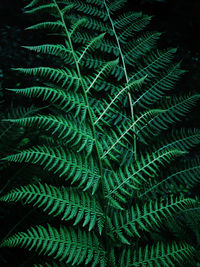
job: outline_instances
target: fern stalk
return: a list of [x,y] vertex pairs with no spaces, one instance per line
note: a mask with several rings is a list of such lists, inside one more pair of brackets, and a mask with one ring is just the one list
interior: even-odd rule
[[[129,82],[129,80],[127,72],[126,65],[124,59],[124,58],[121,47],[119,39],[117,35],[113,21],[110,15],[110,13],[107,5],[106,0],[104,0],[104,4],[108,15],[108,17],[110,21],[112,28],[117,44],[118,48],[119,48],[119,52],[121,57],[123,68],[126,81],[127,85]],[[135,119],[134,116],[134,111],[133,107],[132,98],[130,92],[128,92],[129,103],[131,112],[131,117],[134,124]],[[135,161],[137,161],[137,150],[136,135],[134,135],[134,153]],[[133,127],[133,132],[135,132],[135,127]]]

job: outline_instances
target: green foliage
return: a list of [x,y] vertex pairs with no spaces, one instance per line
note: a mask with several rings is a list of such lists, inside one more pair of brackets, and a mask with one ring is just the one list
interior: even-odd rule
[[56,187],[50,185],[44,184],[45,185],[39,184],[37,185],[29,185],[12,191],[7,195],[1,198],[1,201],[9,201],[7,202],[16,201],[22,201],[26,204],[30,204],[31,202],[34,206],[41,207],[45,213],[46,212],[50,215],[58,216],[62,215],[61,219],[66,221],[68,220],[75,219],[74,225],[75,225],[84,218],[83,226],[89,224],[89,231],[94,227],[97,222],[100,234],[103,228],[104,220],[104,215],[102,209],[97,201],[92,196],[85,192],[81,192],[75,188],[67,188],[63,187],[60,189]]
[[5,246],[12,247],[18,246],[27,248],[30,250],[35,249],[39,254],[43,253],[45,255],[52,256],[56,259],[62,260],[66,260],[66,263],[80,264],[84,261],[86,265],[92,261],[92,266],[96,266],[100,261],[100,266],[105,266],[105,252],[96,235],[93,232],[92,234],[83,232],[79,229],[77,233],[73,228],[65,229],[67,228],[63,226],[58,230],[49,225],[45,228],[42,226],[37,226],[36,228],[32,228],[27,231],[27,234],[23,233],[19,233],[3,242],[1,246]]
[[[39,254],[36,262],[30,262],[36,266],[77,266],[81,265],[98,266],[180,266],[191,261],[195,263],[197,252],[196,247],[199,240],[198,214],[199,206],[198,198],[192,195],[191,190],[199,181],[200,168],[198,158],[187,157],[189,152],[200,142],[200,130],[176,127],[176,123],[185,118],[199,99],[200,95],[176,95],[173,90],[176,83],[185,71],[181,69],[181,64],[172,62],[177,49],[158,50],[156,44],[160,37],[161,33],[144,31],[152,18],[139,12],[126,12],[120,15],[117,13],[125,6],[126,0],[107,1],[103,0],[69,0],[61,1],[34,0],[29,2],[25,9],[26,13],[40,20],[28,30],[46,31],[54,41],[36,46],[23,46],[31,53],[40,53],[52,59],[51,66],[42,66],[30,68],[14,68],[20,75],[36,78],[28,81],[25,88],[7,89],[9,91],[30,99],[35,105],[26,108],[22,106],[0,117],[3,128],[0,133],[0,137],[6,143],[1,148],[3,152],[0,167],[29,166],[28,180],[19,179],[20,183],[7,192],[3,186],[0,201],[5,204],[20,202],[28,209],[34,208],[33,213],[40,218],[31,222],[31,229],[25,223],[19,233],[12,235],[13,230],[20,227],[18,222],[2,240],[0,247],[22,247]],[[182,218],[187,222],[187,230],[192,232],[192,238],[188,240],[183,229]],[[9,142],[12,138],[17,143],[15,148],[9,149]]]
[[[131,250],[132,249],[123,250],[122,255],[120,262],[121,266],[155,266],[155,265],[160,267],[163,266],[174,266],[174,262],[181,263],[184,257],[184,259],[190,259],[192,254],[194,253],[194,248],[185,243],[181,243],[177,244],[176,242],[170,243],[157,242],[156,244],[150,247],[148,244],[145,248],[143,248],[139,247],[137,251],[132,252]],[[133,257],[130,256],[133,252]]]
[[114,232],[120,239],[124,243],[130,245],[131,243],[125,238],[124,234],[126,234],[130,237],[136,235],[140,237],[142,236],[138,233],[141,231],[149,231],[153,229],[159,228],[159,225],[162,224],[162,220],[169,217],[174,213],[178,212],[187,208],[191,207],[195,200],[191,199],[185,199],[179,198],[173,199],[173,195],[169,198],[165,199],[163,204],[161,198],[154,201],[149,201],[149,203],[145,203],[143,207],[139,209],[138,205],[135,207],[132,206],[130,210],[122,213],[114,213],[114,220],[113,224],[115,229]]

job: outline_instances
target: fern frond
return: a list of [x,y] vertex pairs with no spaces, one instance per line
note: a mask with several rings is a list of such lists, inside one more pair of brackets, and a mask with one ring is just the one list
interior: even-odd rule
[[106,115],[106,114],[113,104],[114,105],[116,106],[118,104],[115,102],[119,101],[119,99],[123,98],[125,92],[126,93],[128,92],[126,91],[130,91],[134,88],[137,88],[141,86],[141,85],[144,81],[146,78],[146,76],[138,80],[133,81],[126,85],[121,87],[118,91],[120,91],[113,97],[111,96],[109,97],[111,101],[107,106],[101,113],[101,114],[96,120],[94,123],[95,124],[97,124],[99,120],[101,120],[104,115]]
[[[119,56],[119,50],[115,43],[111,40],[104,40],[104,42],[101,42],[96,45],[96,48],[100,50],[101,52],[105,52],[110,54],[114,54],[116,57]],[[74,36],[73,41],[76,45],[76,43],[86,44],[92,40],[95,36],[94,36],[89,33],[84,33],[86,32],[80,33],[82,32],[77,32],[73,34],[75,35]]]
[[[49,12],[51,13],[51,11],[54,11],[56,6],[54,3],[48,3],[50,4],[41,5],[37,7],[29,9],[29,10],[27,9],[26,11],[26,8],[24,13],[28,14],[32,14],[40,12]],[[30,5],[28,6],[27,7],[27,8],[31,6]],[[49,10],[50,8],[50,11]]]
[[[35,105],[31,105],[31,106],[27,108],[23,107],[14,108],[9,111],[6,117],[4,116],[1,118],[0,123],[1,127],[0,128],[0,142],[2,145],[1,150],[2,148],[1,157],[6,155],[3,154],[8,152],[6,151],[12,146],[11,142],[15,140],[16,141],[20,136],[22,137],[24,133],[24,128],[22,127],[17,127],[19,128],[14,127],[14,123],[13,125],[9,123],[8,123],[7,119],[15,118],[16,119],[23,118],[27,116],[33,115],[40,111],[41,110],[47,108],[45,107],[40,108],[33,106]],[[16,143],[14,144],[16,147]],[[18,149],[20,147],[19,145]],[[14,136],[13,134],[14,131]],[[6,148],[7,146],[7,150]]]
[[59,32],[63,30],[63,26],[62,22],[58,20],[59,21],[51,22],[53,21],[42,22],[31,26],[26,28],[26,30],[40,30],[45,29],[57,32]]
[[181,70],[180,69],[180,64],[176,64],[176,65],[170,67],[168,70],[161,74],[161,76],[155,80],[156,81],[149,86],[148,85],[148,90],[147,90],[134,101],[133,105],[137,104],[143,108],[147,108],[155,103],[165,95],[165,91],[171,90],[176,82],[185,71]]
[[103,4],[102,0],[86,0],[87,3],[92,4],[98,5],[99,7],[103,8],[104,2]]
[[28,149],[16,154],[10,155],[2,159],[7,161],[16,162],[25,162],[40,165],[49,171],[53,171],[54,173],[58,173],[60,177],[64,177],[66,181],[70,179],[72,183],[78,182],[80,187],[84,185],[84,191],[91,187],[93,193],[95,192],[99,183],[100,178],[99,171],[92,158],[91,157],[83,160],[80,154],[75,154],[71,151],[66,152],[62,147],[57,148],[53,148],[44,146],[40,147],[39,146]]
[[135,166],[131,165],[123,171],[120,168],[118,173],[106,173],[106,196],[105,196],[108,200],[110,204],[119,209],[123,209],[120,203],[126,203],[129,197],[131,197],[134,195],[134,191],[136,192],[141,189],[141,184],[147,183],[147,179],[151,178],[157,175],[159,170],[160,166],[170,162],[176,158],[181,156],[185,154],[184,152],[176,150],[169,151],[163,151],[159,153],[150,155],[148,153],[145,158],[143,157],[135,163]]
[[84,97],[80,94],[73,92],[66,92],[57,87],[54,88],[50,87],[36,86],[32,86],[34,87],[29,87],[21,89],[7,89],[7,90],[15,92],[15,93],[24,95],[24,96],[32,98],[37,97],[37,98],[42,97],[42,99],[56,105],[58,107],[65,110],[67,112],[72,111],[70,110],[75,110],[75,119],[79,114],[81,120],[84,120],[86,115],[87,110],[87,106],[85,102]]
[[169,192],[171,185],[174,186],[182,184],[184,185],[184,188],[190,188],[196,184],[200,182],[199,178],[200,176],[200,163],[199,159],[192,159],[184,162],[185,166],[183,169],[182,162],[178,164],[177,164],[175,168],[170,168],[170,173],[167,175],[162,179],[158,181],[156,181],[147,187],[147,189],[139,196],[142,197],[148,195],[156,194],[154,193],[157,192],[161,192],[165,193],[167,191]]
[[137,79],[143,77],[144,75],[148,75],[147,78],[149,80],[155,77],[160,71],[161,70],[166,68],[168,64],[172,61],[174,54],[177,50],[178,49],[167,49],[169,50],[151,52],[144,60],[144,63],[142,64],[137,64],[137,71],[130,76],[130,80],[135,79]]
[[89,53],[95,48],[96,44],[102,40],[103,37],[104,39],[105,33],[102,34],[94,38],[89,42],[88,43],[80,52],[80,55],[78,59],[78,63],[80,63],[81,60],[86,59],[83,57]]
[[164,149],[179,149],[185,151],[190,149],[196,145],[200,143],[200,130],[196,129],[183,129],[183,127],[180,131],[178,130],[172,130],[172,131],[166,139],[162,142],[158,142],[155,147],[154,149],[157,151],[160,151]]
[[59,189],[57,187],[45,184],[43,185],[39,183],[18,188],[13,190],[4,196],[0,197],[0,201],[10,202],[14,202],[21,201],[25,204],[32,204],[32,205],[42,209],[42,210],[50,215],[57,216],[62,216],[61,220],[67,221],[72,219],[75,220],[73,225],[77,225],[80,221],[84,220],[83,227],[87,225],[89,226],[89,232],[98,224],[99,233],[101,233],[104,225],[104,215],[101,207],[96,199],[85,192],[81,192],[75,188],[67,188],[63,187]]
[[[160,109],[156,110],[151,110],[137,117],[136,120],[127,127],[127,124],[124,128],[126,129],[122,129],[116,128],[119,129],[120,136],[116,138],[116,140],[115,141],[111,140],[111,145],[107,147],[101,158],[103,159],[108,156],[111,156],[111,152],[118,144],[122,144],[121,142],[125,139],[128,134],[130,134],[131,130],[132,132],[134,128],[142,127],[140,126],[146,124],[146,120],[147,121],[151,118],[163,112],[163,110],[159,110]],[[112,131],[113,133],[115,132],[113,131]]]
[[113,0],[112,2],[111,0],[108,6],[111,13],[116,11],[124,6],[127,1],[128,0]]
[[[102,124],[109,126],[113,125],[112,124],[113,121],[115,126],[117,123],[117,119],[120,121],[124,119],[125,121],[126,119],[126,117],[123,112],[121,112],[113,105],[109,106],[111,102],[109,103],[105,100],[100,100],[93,98],[90,102],[91,105],[94,113],[94,118],[95,124],[98,128],[101,127]],[[102,115],[103,112],[108,106],[107,112],[103,114],[103,116],[101,116]],[[101,124],[99,123],[101,120]],[[99,121],[98,118],[100,118]],[[115,122],[116,120],[116,124]]]
[[188,260],[193,256],[194,252],[194,247],[186,243],[182,242],[178,243],[174,241],[170,243],[158,242],[156,243],[151,246],[147,244],[144,248],[139,246],[137,250],[129,248],[130,249],[124,249],[122,252],[120,262],[120,266],[128,267],[135,266],[133,267],[140,266],[156,266],[161,267],[165,266],[169,267],[171,266],[175,266],[176,263],[182,263],[182,265],[184,261]]
[[128,39],[131,35],[132,37],[133,32],[137,32],[140,31],[150,23],[151,17],[152,16],[143,15],[145,16],[143,16],[132,23],[123,28],[122,32],[119,35],[118,33],[118,37],[120,41],[122,44],[126,44],[127,42],[127,37]]
[[97,82],[98,81],[100,80],[107,75],[108,75],[112,68],[117,64],[118,64],[119,60],[118,59],[113,61],[108,62],[102,66],[99,70],[96,71],[95,75],[94,75],[90,77],[89,78],[90,83],[87,82],[86,84],[87,88],[86,92],[88,93],[91,89]]
[[183,116],[189,112],[199,99],[200,95],[192,95],[194,96],[176,98],[178,97],[171,98],[167,97],[166,96],[165,102],[164,102],[158,106],[162,107],[166,111],[159,114],[153,118],[144,126],[142,126],[137,134],[143,136],[141,137],[149,138],[153,135],[157,135],[163,130],[165,130],[169,128],[170,124],[172,124],[178,121],[180,121]]
[[143,232],[158,229],[163,220],[179,212],[191,207],[196,202],[194,199],[178,197],[174,198],[173,196],[165,199],[157,199],[154,201],[145,202],[144,206],[141,207],[137,205],[124,212],[114,213],[113,220],[113,224],[115,229],[113,233],[117,235],[121,242],[129,245],[131,244],[127,237],[139,236],[140,237]]
[[[107,22],[103,22],[95,19],[95,18],[86,16],[88,17],[85,18],[87,19],[85,23],[82,27],[86,29],[91,31],[92,30],[97,31],[101,33],[105,33],[110,35],[112,36],[113,34]],[[81,18],[82,16],[83,15],[75,14],[77,15],[71,14],[67,16],[68,19],[73,21],[76,20],[78,19],[76,18]]]
[[73,3],[69,3],[69,5],[66,5],[64,8],[63,7],[61,11],[63,15],[64,15],[72,9],[74,8],[74,4]]
[[87,3],[81,1],[75,0],[74,2],[73,0],[74,6],[74,7],[77,11],[82,12],[86,15],[100,18],[101,19],[104,21],[106,21],[107,18],[106,13],[104,9],[99,9],[99,8]]
[[156,43],[156,42],[159,38],[161,34],[162,33],[154,32],[147,32],[135,40],[131,41],[133,42],[128,42],[124,50],[124,59],[127,64],[135,64],[136,60],[137,59],[148,51],[152,49]]
[[[34,217],[40,209],[37,226],[23,232],[7,237],[27,217],[15,218],[13,229],[1,230],[9,233],[3,240],[0,247],[19,247],[28,248],[46,256],[40,260],[34,256],[36,266],[81,266],[85,265],[105,267],[110,266],[128,267],[133,266],[181,266],[190,259],[193,265],[197,257],[195,247],[200,240],[199,213],[199,199],[195,195],[195,185],[200,182],[200,160],[186,160],[193,155],[184,156],[191,148],[200,143],[200,131],[196,129],[192,130],[168,130],[171,125],[181,120],[199,100],[200,94],[180,97],[173,96],[173,88],[183,72],[179,64],[171,64],[177,49],[156,50],[156,44],[161,34],[156,32],[142,32],[152,18],[139,12],[127,12],[123,14],[119,11],[127,0],[29,0],[25,9],[26,13],[36,15],[37,23],[26,29],[45,31],[50,38],[50,42],[33,46],[23,46],[30,51],[47,55],[48,62],[52,58],[52,64],[43,67],[27,68],[14,68],[23,75],[32,75],[33,84],[23,89],[7,89],[30,98],[39,98],[39,105],[44,104],[42,108],[38,108],[34,111],[11,109],[7,117],[0,111],[1,126],[0,137],[3,157],[0,161],[0,171],[4,165],[24,164],[25,168],[32,164],[36,167],[29,168],[28,176],[26,170],[21,173],[28,177],[28,181],[20,178],[24,185],[16,187],[9,184],[12,190],[0,198],[4,202],[21,202],[26,206],[34,206]],[[72,226],[68,229],[61,225],[59,229],[40,226],[47,219],[53,220],[55,226],[60,222]],[[49,181],[54,181],[55,185],[40,183],[43,171]],[[4,182],[2,192],[6,190],[7,180],[3,175]],[[170,236],[181,242],[168,242]],[[82,226],[87,226],[87,231],[81,231]],[[188,244],[182,241],[188,238],[190,234]]]
[[83,263],[87,264],[92,261],[92,266],[100,265],[102,267],[106,267],[106,258],[104,249],[102,245],[99,241],[97,237],[94,233],[89,233],[83,232],[79,229],[75,231],[71,226],[69,229],[61,225],[59,230],[58,230],[50,226],[50,225],[46,228],[40,225],[35,227],[30,228],[27,232],[20,232],[3,241],[0,246],[3,247],[19,247],[26,248],[30,250],[35,250],[39,253],[44,255],[53,256],[54,259],[64,260],[68,263],[79,265]]
[[68,119],[60,116],[58,117],[50,115],[48,116],[42,115],[38,115],[36,116],[23,118],[21,119],[9,119],[6,121],[12,122],[25,127],[32,127],[37,125],[38,128],[42,128],[46,131],[49,131],[51,135],[61,139],[64,143],[71,144],[72,147],[78,147],[77,153],[83,150],[84,149],[86,149],[88,156],[92,151],[94,143],[94,139],[92,135],[92,131],[88,125],[86,124],[79,124],[74,121],[71,121]]
[[41,78],[45,78],[56,83],[61,83],[63,87],[67,84],[69,89],[72,85],[75,86],[75,91],[78,89],[79,85],[79,79],[75,71],[74,70],[64,69],[56,69],[48,67],[38,67],[34,68],[14,68],[12,69],[20,72],[26,75],[40,76]]
[[119,16],[118,19],[114,20],[114,27],[119,30],[121,30],[128,26],[130,24],[134,21],[142,16],[142,12],[128,12],[126,13],[125,13]]
[[[83,61],[80,61],[80,65],[83,67],[87,67],[89,69],[94,69],[94,70],[101,67],[102,65],[106,63],[106,60],[97,56],[93,56],[87,55]],[[120,66],[118,64],[117,66],[112,69],[114,69]]]
[[68,29],[69,33],[70,39],[74,33],[75,32],[76,32],[78,28],[85,24],[87,20],[85,19],[87,18],[83,18],[76,20],[76,22],[72,24],[69,30]]
[[60,58],[65,61],[63,62],[72,63],[72,51],[64,46],[65,45],[58,45],[60,44],[55,45],[51,44],[44,44],[46,45],[32,46],[22,46],[22,47],[31,51],[34,51],[40,53],[56,56],[60,57]]
[[25,5],[25,9],[30,8],[36,5],[39,1],[40,0],[33,0],[31,1],[30,2],[26,7]]

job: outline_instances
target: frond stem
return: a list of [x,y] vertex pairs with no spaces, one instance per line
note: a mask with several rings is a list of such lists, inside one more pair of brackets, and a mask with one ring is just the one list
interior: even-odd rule
[[136,137],[136,130],[135,132],[136,127],[135,126],[139,120],[140,120],[149,112],[145,113],[139,117],[136,121],[133,122],[133,124],[131,124],[131,126],[127,129],[126,130],[115,142],[101,157],[102,158],[103,158],[113,149],[126,134],[133,128],[133,131]]
[[[128,76],[125,62],[121,47],[118,36],[117,35],[113,21],[110,15],[109,9],[106,3],[106,0],[104,0],[104,4],[107,12],[108,17],[110,21],[114,35],[116,39],[117,44],[121,58],[124,71],[125,77],[127,84],[129,83],[129,79]],[[130,92],[128,92],[128,95],[130,107],[131,113],[131,117],[134,123],[135,118],[134,117],[134,111],[132,103],[132,100]],[[137,160],[137,152],[136,141],[136,137],[134,134],[134,152],[135,160]],[[132,130],[135,132],[135,129]]]
[[128,181],[139,173],[143,171],[143,169],[147,168],[148,166],[152,164],[152,166],[154,162],[158,161],[162,158],[163,158],[169,154],[171,153],[171,151],[167,151],[167,152],[161,155],[160,155],[156,158],[155,158],[151,161],[146,164],[138,170],[133,174],[128,177],[127,177],[114,189],[107,194],[107,198],[115,192],[120,188],[122,187],[122,185],[126,184]]
[[97,123],[104,115],[111,106],[120,95],[130,86],[128,85],[122,89],[113,99],[110,103],[104,110],[100,116],[98,117],[94,123],[94,124],[98,124]]

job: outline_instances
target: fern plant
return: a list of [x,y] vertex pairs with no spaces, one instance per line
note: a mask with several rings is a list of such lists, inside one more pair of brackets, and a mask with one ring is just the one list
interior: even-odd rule
[[[41,16],[41,20],[27,29],[32,30],[48,31],[50,43],[23,47],[30,51],[45,54],[52,59],[52,66],[45,66],[29,68],[15,68],[22,75],[37,77],[36,81],[27,88],[8,90],[40,102],[42,107],[33,113],[26,113],[22,116],[9,116],[3,123],[17,126],[25,131],[30,128],[38,131],[38,137],[30,137],[29,144],[23,144],[24,148],[16,153],[6,155],[0,162],[6,162],[36,166],[36,182],[32,176],[27,184],[13,189],[0,197],[1,202],[19,202],[28,207],[34,206],[44,214],[46,224],[32,225],[27,229],[2,240],[1,247],[16,247],[27,248],[45,256],[46,262],[41,261],[37,266],[77,266],[81,265],[98,266],[182,266],[183,262],[192,262],[194,267],[196,254],[195,241],[188,240],[183,230],[174,232],[172,227],[179,224],[181,216],[199,208],[199,200],[191,195],[190,190],[199,180],[200,169],[198,158],[192,159],[185,155],[200,142],[200,133],[198,129],[188,129],[176,127],[176,123],[182,120],[197,102],[200,96],[191,94],[182,96],[171,94],[175,84],[184,72],[179,63],[172,63],[176,49],[158,50],[155,45],[161,34],[144,30],[152,18],[139,12],[128,12],[118,15],[127,1],[123,0],[108,1],[104,0],[32,0],[25,9],[25,13]],[[198,219],[193,219],[196,223],[191,228],[194,238],[198,241]]]

